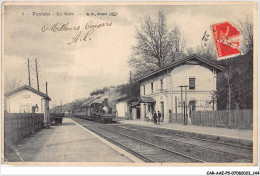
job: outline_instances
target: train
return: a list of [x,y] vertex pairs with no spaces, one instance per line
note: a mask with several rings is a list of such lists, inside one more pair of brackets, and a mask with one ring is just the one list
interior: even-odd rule
[[113,120],[116,116],[117,115],[113,112],[111,107],[109,107],[107,101],[97,102],[98,101],[94,101],[87,103],[82,107],[80,109],[74,110],[72,111],[72,115],[75,117],[77,117],[89,120],[96,121],[102,123],[113,123]]

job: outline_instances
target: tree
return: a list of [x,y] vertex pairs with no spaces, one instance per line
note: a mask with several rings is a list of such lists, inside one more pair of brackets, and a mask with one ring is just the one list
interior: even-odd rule
[[195,52],[196,54],[206,59],[211,60],[217,60],[216,48],[215,43],[212,36],[211,37],[210,31],[205,30],[204,35],[203,34],[201,41],[201,45],[196,47]]
[[130,83],[124,84],[119,86],[118,90],[121,94],[122,95],[126,94],[128,98],[129,103],[130,102],[133,102],[138,100],[140,96],[140,84],[138,82],[134,82],[133,84],[132,82],[130,86]]
[[4,88],[4,92],[6,93],[16,89],[22,85],[22,81],[17,79],[17,78],[10,79],[6,78],[5,79]]
[[90,96],[101,94],[104,94],[105,91],[109,89],[106,88],[101,89],[95,90],[94,91],[90,93]]
[[186,42],[186,38],[182,37],[181,29],[176,24],[170,32],[167,25],[167,19],[163,11],[160,11],[158,14],[157,19],[153,19],[149,16],[145,16],[143,20],[141,20],[141,28],[136,30],[136,34],[137,44],[133,48],[133,52],[131,57],[129,61],[130,66],[134,68],[137,73],[140,72],[153,71],[164,66],[166,64],[166,60],[170,58],[170,59],[174,58],[176,52],[183,52]]
[[[7,93],[11,91],[16,89],[22,85],[22,81],[15,78],[11,79],[5,78],[4,85],[4,93]],[[5,97],[4,99],[4,109],[6,112],[7,108],[7,103]]]
[[[217,90],[216,94],[217,98],[217,105],[219,110],[223,109],[227,109],[229,103],[228,100],[228,86],[230,86],[231,98],[231,109],[239,108],[242,109],[253,109],[253,53],[251,49],[247,54],[219,61],[219,64],[223,65],[227,69],[217,75]],[[229,84],[227,83],[229,78]],[[230,72],[228,75],[228,70]]]
[[240,25],[239,28],[243,37],[244,41],[243,39],[244,46],[246,47],[246,53],[249,50],[253,50],[253,25],[252,21],[248,18],[248,15],[243,21],[241,20],[239,21]]
[[206,46],[202,47],[201,46],[197,46],[196,50],[196,54],[197,54],[202,57],[206,59],[213,60],[217,60],[217,56],[215,48],[215,46],[212,42],[208,42]]

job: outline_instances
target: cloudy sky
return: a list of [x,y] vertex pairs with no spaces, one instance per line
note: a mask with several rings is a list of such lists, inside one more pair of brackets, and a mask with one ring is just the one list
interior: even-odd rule
[[[252,19],[252,5],[246,4],[232,4],[228,5],[174,5],[154,6],[150,5],[136,6],[126,6],[122,5],[118,6],[92,6],[88,5],[68,6],[57,5],[53,6],[34,5],[20,6],[5,6],[4,13],[4,51],[3,55],[4,77],[10,79],[16,78],[28,85],[27,58],[31,58],[31,78],[32,86],[36,88],[36,82],[34,58],[38,58],[40,87],[40,91],[45,92],[45,82],[48,81],[48,92],[52,100],[51,104],[59,104],[60,100],[66,103],[74,100],[80,98],[88,97],[90,92],[94,89],[103,88],[104,86],[117,85],[128,82],[129,76],[129,68],[127,62],[130,56],[131,48],[135,43],[135,31],[140,25],[140,19],[146,15],[155,16],[161,9],[166,13],[169,26],[170,28],[174,23],[180,26],[188,41],[187,46],[194,48],[200,45],[201,39],[204,33],[212,24],[229,21],[236,26],[239,20],[243,20],[247,16]],[[52,32],[51,28],[56,23],[60,26],[68,23],[67,27],[79,28],[78,30],[60,31]],[[91,20],[93,24],[106,23],[112,25],[92,30],[84,28]],[[111,13],[116,11],[116,16],[86,16],[86,13]],[[47,12],[52,16],[33,16],[33,12],[42,13]],[[65,16],[64,12],[74,13],[74,16]],[[85,41],[82,39],[88,34]],[[43,32],[43,27],[48,30]],[[75,41],[80,32],[80,37]],[[57,16],[57,12],[63,15]]]

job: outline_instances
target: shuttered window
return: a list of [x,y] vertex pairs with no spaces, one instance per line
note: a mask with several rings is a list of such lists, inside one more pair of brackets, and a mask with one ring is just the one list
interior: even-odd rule
[[161,89],[163,89],[163,79],[160,80],[161,85]]
[[190,90],[194,90],[195,88],[195,78],[189,78],[189,88]]

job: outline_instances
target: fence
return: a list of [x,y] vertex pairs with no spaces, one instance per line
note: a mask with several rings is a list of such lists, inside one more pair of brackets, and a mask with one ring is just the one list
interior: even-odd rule
[[22,139],[27,137],[36,132],[42,129],[43,127],[44,114],[20,113],[4,113],[4,133],[5,153],[9,151],[9,145],[13,145],[17,144],[22,141]]
[[231,110],[230,113],[230,121],[229,118],[229,112],[228,110],[214,111],[194,111],[191,113],[192,123],[192,124],[202,126],[203,126],[224,127],[245,129],[252,129],[253,127],[253,110],[251,109],[246,109],[242,110]]
[[170,120],[171,118],[170,122],[173,123],[184,124],[184,114],[180,113],[175,114],[177,113],[171,113],[170,117],[171,115]]

